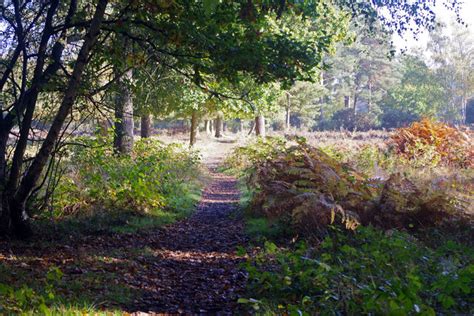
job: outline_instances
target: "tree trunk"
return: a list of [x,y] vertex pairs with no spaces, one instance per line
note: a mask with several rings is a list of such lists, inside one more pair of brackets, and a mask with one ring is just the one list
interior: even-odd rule
[[357,104],[358,98],[357,94],[354,95],[353,106],[353,114],[355,115],[357,112]]
[[134,139],[133,130],[134,132],[133,109],[132,93],[129,82],[132,80],[132,70],[128,70],[120,79],[118,83],[118,91],[115,104],[115,125],[114,146],[115,152],[124,155],[128,155],[132,152]]
[[54,118],[49,131],[41,147],[24,176],[14,196],[6,201],[3,207],[7,206],[9,210],[13,234],[20,238],[25,238],[31,236],[31,229],[28,216],[25,208],[27,199],[36,185],[60,135],[65,120],[69,114],[72,107],[76,99],[84,69],[88,61],[90,51],[95,43],[100,31],[100,26],[102,22],[107,4],[108,0],[99,0],[88,31],[85,37],[77,58],[72,74],[65,89],[63,98],[59,108]]
[[264,137],[266,136],[265,125],[265,120],[264,116],[260,114],[255,119],[255,126],[256,136]]
[[290,95],[291,94],[287,93],[287,101],[285,117],[285,127],[286,131],[289,131],[291,128],[291,124],[290,120],[291,116],[291,104]]
[[215,136],[216,138],[220,138],[224,135],[222,134],[223,128],[223,115],[222,113],[218,113],[215,120]]
[[369,91],[368,99],[367,112],[370,113],[372,106],[372,83],[369,79],[368,86],[368,93]]
[[256,124],[256,120],[254,120],[253,119],[252,124],[248,133],[249,136],[252,134],[255,128]]
[[210,122],[212,121],[209,120],[205,120],[204,123],[204,128],[207,135],[211,135],[212,131],[211,130],[211,126]]
[[193,110],[191,119],[190,138],[190,145],[191,147],[195,145],[197,141],[198,130],[199,126],[199,121],[198,112],[195,110]]
[[350,96],[344,96],[344,107],[346,108],[350,108],[351,99]]
[[151,135],[151,115],[149,114],[145,114],[141,116],[141,138],[149,138]]

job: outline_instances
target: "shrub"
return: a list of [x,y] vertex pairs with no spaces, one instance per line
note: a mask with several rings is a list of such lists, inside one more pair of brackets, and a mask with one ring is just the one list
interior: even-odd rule
[[199,188],[197,178],[199,174],[199,159],[197,155],[177,145],[165,145],[155,140],[143,140],[136,142],[131,156],[119,156],[114,154],[111,147],[106,145],[102,140],[95,140],[87,139],[85,147],[76,148],[67,164],[68,168],[65,175],[61,179],[54,193],[52,206],[56,218],[78,212],[106,210],[133,211],[139,214],[152,214],[157,211],[181,212],[190,209],[195,201],[190,194]]
[[381,117],[381,126],[384,128],[395,128],[404,127],[416,121],[420,120],[419,115],[407,111],[403,111],[399,109],[385,108]]
[[326,129],[345,129],[353,131],[355,130],[366,131],[375,128],[379,126],[378,117],[372,113],[354,113],[354,110],[350,108],[346,108],[335,112],[331,120],[321,126]]

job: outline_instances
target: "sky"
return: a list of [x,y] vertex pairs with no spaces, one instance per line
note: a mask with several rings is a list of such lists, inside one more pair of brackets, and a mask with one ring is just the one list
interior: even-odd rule
[[[397,49],[400,50],[407,48],[408,49],[418,47],[425,47],[427,43],[428,39],[428,33],[429,32],[425,31],[418,35],[418,40],[415,40],[413,34],[408,33],[404,34],[403,38],[397,35],[393,35],[393,41]],[[472,34],[474,34],[474,0],[463,0],[460,11],[460,18],[469,26],[467,26]],[[435,10],[436,14],[438,20],[445,23],[449,25],[456,16],[454,12],[447,10],[442,4],[438,3]],[[416,0],[419,1],[424,1],[422,0]]]

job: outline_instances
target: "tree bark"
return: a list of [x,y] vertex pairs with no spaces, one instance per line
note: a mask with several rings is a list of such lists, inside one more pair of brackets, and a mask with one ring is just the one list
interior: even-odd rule
[[199,122],[198,111],[194,110],[193,110],[191,119],[190,138],[190,145],[191,147],[194,146],[197,141],[198,130],[199,126]]
[[290,120],[291,116],[291,106],[290,95],[291,94],[287,93],[287,104],[285,110],[286,110],[285,115],[285,127],[286,131],[289,131],[291,128],[291,124]]
[[44,168],[48,161],[61,132],[65,120],[69,114],[72,107],[76,99],[84,69],[88,61],[89,54],[96,41],[104,15],[108,0],[99,0],[88,31],[85,37],[77,58],[72,74],[65,89],[64,96],[48,133],[38,153],[23,178],[15,195],[7,203],[10,212],[12,231],[18,238],[25,238],[30,236],[32,231],[29,223],[29,219],[25,209],[27,199],[36,185]]
[[132,78],[132,70],[130,69],[119,79],[118,86],[118,90],[115,103],[115,123],[114,146],[115,152],[122,155],[130,155],[133,149],[134,137],[133,133],[134,129],[132,92],[130,86],[130,82]]
[[264,116],[260,114],[255,119],[255,126],[256,136],[264,137],[266,136],[265,125],[265,120]]
[[151,135],[151,115],[149,114],[145,114],[141,116],[141,138],[149,138]]
[[222,133],[223,131],[223,115],[222,113],[218,113],[215,120],[215,136],[216,138],[220,138],[224,135]]

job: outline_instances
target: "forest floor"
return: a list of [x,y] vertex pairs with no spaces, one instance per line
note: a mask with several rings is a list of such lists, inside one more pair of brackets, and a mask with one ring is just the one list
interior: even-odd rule
[[109,232],[66,236],[55,236],[54,231],[29,242],[0,242],[0,282],[19,288],[25,285],[41,293],[51,281],[47,277],[51,267],[57,267],[64,275],[54,286],[59,305],[93,306],[94,310],[102,309],[146,313],[184,313],[189,314],[212,313],[229,314],[237,308],[237,299],[245,288],[246,278],[238,264],[244,259],[236,254],[236,248],[246,243],[241,215],[239,211],[239,193],[236,179],[218,172],[217,168],[224,155],[236,144],[228,140],[210,142],[200,149],[203,154],[203,165],[209,170],[207,184],[194,213],[188,218],[166,226],[132,233],[113,233]]

